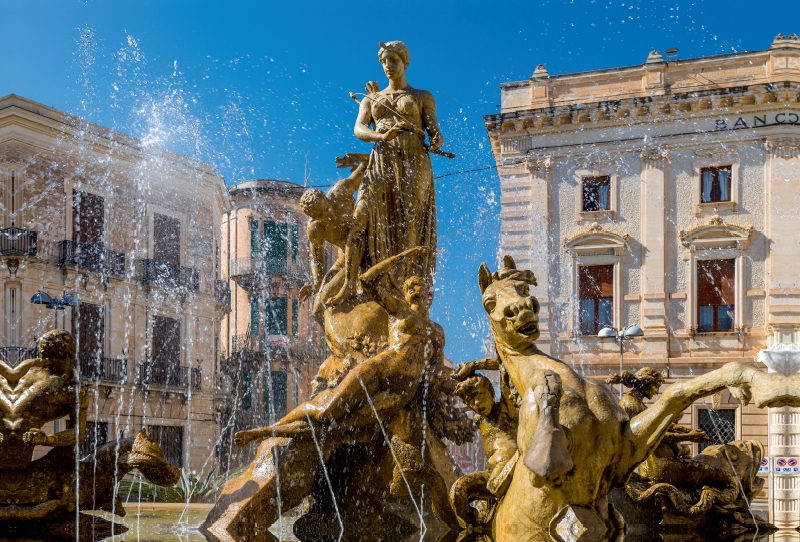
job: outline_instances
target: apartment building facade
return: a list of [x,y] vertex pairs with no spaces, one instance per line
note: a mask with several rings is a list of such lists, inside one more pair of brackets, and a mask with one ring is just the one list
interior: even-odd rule
[[147,428],[176,466],[206,472],[217,463],[215,445],[220,435],[217,412],[226,390],[220,388],[219,361],[221,321],[231,307],[228,283],[219,279],[221,219],[229,204],[224,182],[208,164],[143,144],[135,139],[12,94],[0,100],[0,178],[2,182],[0,252],[4,323],[0,331],[0,355],[10,365],[34,355],[37,336],[55,327],[71,330],[78,343],[77,367],[84,387],[91,392],[89,430],[81,451],[88,454],[97,445]]

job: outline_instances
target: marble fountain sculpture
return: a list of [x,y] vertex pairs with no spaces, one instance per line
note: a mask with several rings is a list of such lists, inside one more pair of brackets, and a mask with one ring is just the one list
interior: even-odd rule
[[[300,201],[311,220],[307,229],[313,256],[313,283],[302,290],[313,299],[315,315],[323,325],[331,354],[318,371],[314,397],[271,426],[236,433],[237,445],[259,442],[255,460],[245,472],[227,484],[200,530],[211,540],[274,541],[269,529],[284,513],[304,502],[311,503],[293,527],[301,540],[397,540],[432,523],[431,514],[451,531],[444,537],[487,536],[498,542],[600,542],[614,539],[654,501],[674,514],[697,519],[716,512],[747,513],[748,500],[760,487],[754,475],[764,450],[752,443],[735,443],[705,452],[705,458],[686,459],[677,444],[700,437],[673,425],[695,400],[728,389],[738,400],[759,406],[800,406],[800,378],[764,372],[749,364],[735,363],[669,387],[646,409],[642,398],[655,393],[652,386],[621,399],[603,383],[587,378],[537,348],[539,303],[530,290],[537,283],[532,271],[518,269],[507,255],[498,271],[480,266],[478,284],[497,350],[497,357],[463,364],[452,374],[444,365],[444,332],[429,316],[436,259],[436,205],[430,153],[444,154],[433,95],[409,86],[404,74],[411,58],[405,45],[397,41],[380,45],[379,58],[390,84],[383,90],[371,81],[360,104],[354,135],[374,144],[370,155],[347,154],[337,162],[353,171],[326,194],[310,188]],[[463,476],[446,452],[443,439],[461,443],[474,435],[473,420],[455,403],[458,396],[473,410],[487,447],[488,471]],[[340,257],[326,274],[321,257],[326,241],[342,249]],[[500,371],[501,395],[497,400],[479,372]],[[625,488],[617,502],[611,497],[613,488]],[[618,375],[636,388],[631,375]],[[731,480],[744,481],[734,492]]]

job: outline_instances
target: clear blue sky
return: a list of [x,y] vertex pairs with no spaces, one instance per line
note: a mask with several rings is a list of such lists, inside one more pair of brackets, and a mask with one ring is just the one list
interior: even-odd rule
[[[404,40],[412,53],[408,76],[411,85],[434,92],[448,150],[458,153],[457,161],[433,157],[436,176],[493,164],[481,117],[497,111],[500,82],[528,78],[537,64],[544,63],[552,74],[644,63],[649,50],[679,47],[681,58],[768,48],[775,34],[800,32],[800,2],[781,0],[762,4],[749,1],[627,1],[589,0],[533,2],[426,2],[384,0],[379,2],[157,1],[18,1],[0,0],[0,96],[15,93],[214,164],[229,184],[250,178],[277,178],[319,186],[330,185],[340,174],[332,160],[343,152],[370,149],[351,134],[357,108],[346,93],[362,90],[367,80],[386,82],[376,57],[379,41]],[[478,357],[488,328],[479,301],[476,278],[479,262],[496,260],[499,237],[499,182],[492,170],[447,176],[437,180],[440,255],[434,316],[447,331],[447,355],[457,362]]]

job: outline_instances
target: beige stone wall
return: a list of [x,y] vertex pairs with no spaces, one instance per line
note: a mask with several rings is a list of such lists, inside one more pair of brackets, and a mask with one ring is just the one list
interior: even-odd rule
[[[7,269],[12,254],[2,254],[3,309],[6,323],[0,330],[0,346],[32,347],[37,336],[54,327],[52,310],[30,303],[31,296],[41,289],[54,297],[72,293],[84,302],[104,307],[104,358],[127,360],[126,382],[111,379],[83,380],[92,395],[89,420],[109,423],[109,440],[121,434],[129,438],[146,425],[174,425],[183,427],[183,466],[193,471],[206,471],[216,465],[215,445],[220,435],[216,420],[218,356],[215,344],[226,308],[214,297],[214,282],[218,277],[219,236],[221,217],[229,203],[223,182],[207,164],[145,146],[140,142],[15,96],[0,99],[0,168],[3,225],[19,227],[38,232],[38,255],[21,257],[16,274]],[[75,264],[59,265],[59,241],[72,239],[72,200],[74,191],[90,192],[104,199],[104,248],[125,254],[124,274],[119,276]],[[199,292],[191,288],[179,291],[142,280],[140,260],[153,257],[153,213],[165,214],[181,219],[181,266],[199,271]],[[200,369],[202,379],[197,390],[178,385],[143,385],[141,364],[152,358],[152,318],[155,314],[179,319],[181,326],[180,366]],[[58,326],[72,331],[72,307],[58,314]],[[16,187],[11,205],[11,174]]]

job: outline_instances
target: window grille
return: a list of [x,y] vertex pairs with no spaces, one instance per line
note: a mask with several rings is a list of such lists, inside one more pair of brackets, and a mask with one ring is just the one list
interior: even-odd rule
[[713,445],[731,442],[736,439],[736,424],[735,409],[722,409],[714,410],[705,408],[698,410],[698,429],[705,431],[711,440],[699,443],[699,452],[707,447]]

